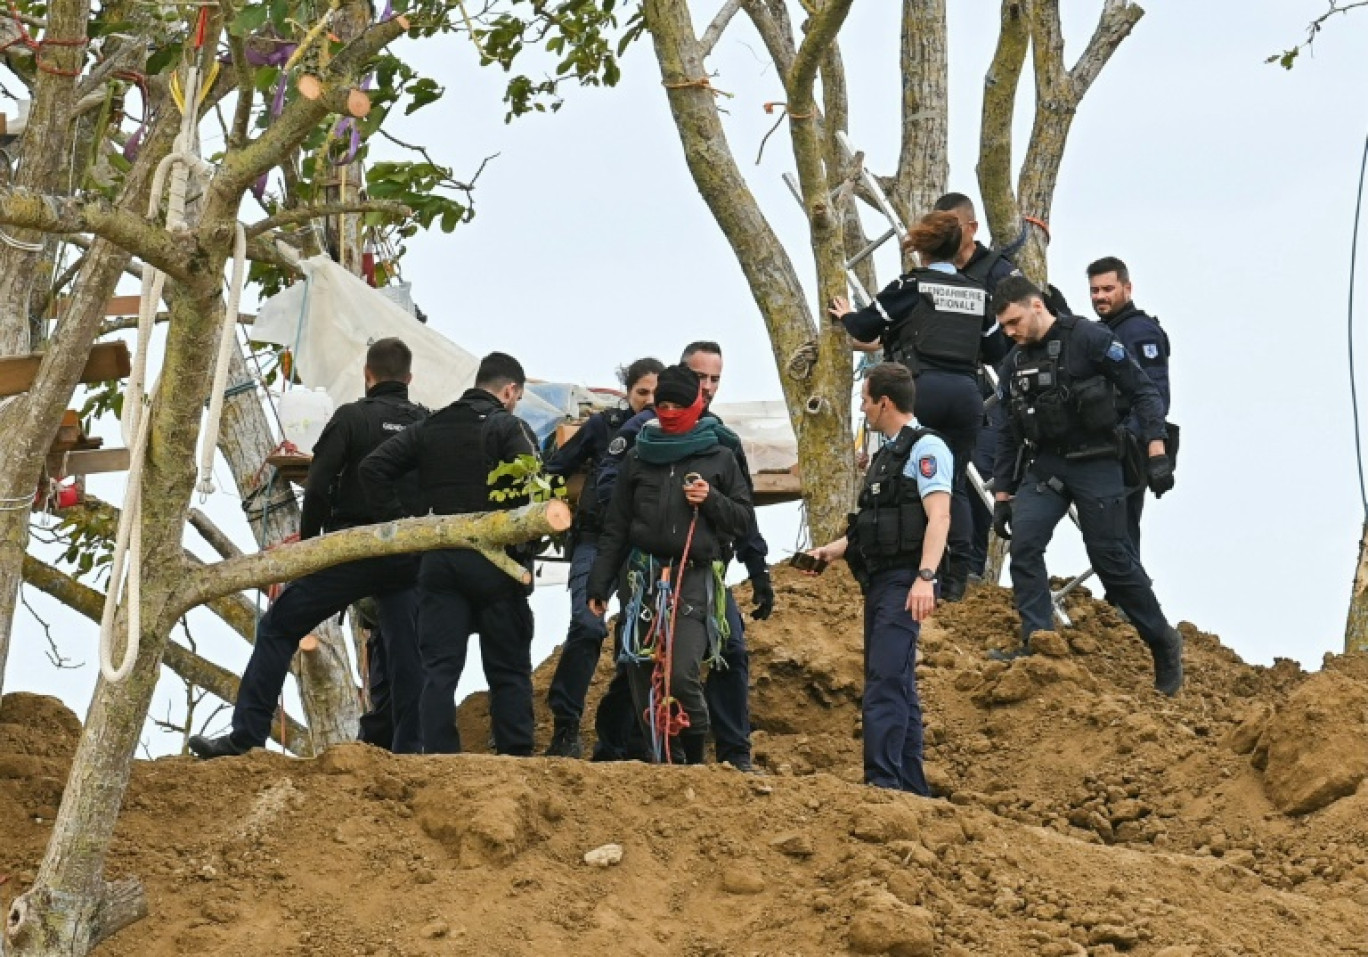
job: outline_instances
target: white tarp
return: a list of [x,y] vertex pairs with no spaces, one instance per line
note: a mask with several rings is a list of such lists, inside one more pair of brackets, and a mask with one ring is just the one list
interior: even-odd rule
[[733,432],[741,439],[752,474],[788,470],[797,464],[797,443],[787,412],[786,404],[781,401],[758,401],[738,403],[719,403],[712,407],[716,413]]
[[[306,386],[325,388],[336,406],[361,398],[364,393],[363,367],[368,346],[376,340],[397,335],[413,350],[411,399],[434,410],[447,406],[473,385],[480,359],[417,320],[403,308],[324,255],[300,262],[306,279],[261,304],[251,338],[292,348],[300,381]],[[564,415],[552,405],[529,393],[516,410],[543,437]]]

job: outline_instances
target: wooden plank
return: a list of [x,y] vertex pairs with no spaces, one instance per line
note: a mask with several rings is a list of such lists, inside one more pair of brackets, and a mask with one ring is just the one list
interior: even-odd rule
[[794,501],[801,499],[802,489],[800,477],[790,472],[762,472],[753,476],[755,505],[762,506]]
[[110,317],[122,317],[139,315],[141,308],[141,297],[137,295],[112,296],[107,302],[105,316]]
[[280,477],[295,484],[302,486],[307,482],[309,469],[312,459],[312,455],[307,453],[290,454],[286,453],[277,453],[267,457],[266,463],[277,469]]
[[563,447],[577,432],[580,428],[582,423],[578,422],[565,422],[557,425],[555,435],[555,443],[557,448]]
[[[131,358],[126,344],[122,340],[94,345],[80,378],[83,383],[97,382],[128,377],[131,371]],[[18,395],[29,390],[36,376],[43,356],[39,353],[25,356],[17,356],[0,358],[0,396]]]
[[125,448],[78,450],[67,453],[50,453],[47,459],[47,470],[49,475],[64,477],[68,475],[87,475],[127,471],[130,464],[130,451]]

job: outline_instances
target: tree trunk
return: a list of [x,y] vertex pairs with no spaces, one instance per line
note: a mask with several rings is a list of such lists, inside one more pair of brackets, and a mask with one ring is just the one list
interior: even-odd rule
[[1344,649],[1346,654],[1368,652],[1368,522],[1365,522],[1361,539],[1358,562],[1354,579],[1346,625]]
[[[847,343],[830,330],[818,330],[791,260],[764,216],[737,165],[725,137],[714,94],[707,84],[703,48],[693,34],[691,13],[685,0],[646,0],[644,10],[687,165],[704,200],[733,249],[768,330],[788,412],[797,437],[807,517],[814,540],[824,541],[841,535],[855,485],[854,453],[849,428],[850,365]],[[819,353],[816,364],[805,361],[815,347]]]
[[[272,548],[299,531],[299,510],[288,481],[274,476],[274,469],[265,462],[277,445],[260,399],[254,390],[233,395],[225,400],[218,446],[230,466],[239,493],[247,507],[248,519],[260,549]],[[352,679],[343,631],[333,618],[314,629],[320,645],[313,653],[298,652],[295,661],[303,709],[318,751],[355,738],[360,716],[359,698]],[[251,381],[252,375],[237,348],[230,353],[229,386]]]
[[949,173],[948,156],[948,51],[945,0],[903,0],[901,49],[902,99],[902,141],[894,189],[889,198],[904,223],[910,226],[919,217],[930,211],[936,199],[945,193]]

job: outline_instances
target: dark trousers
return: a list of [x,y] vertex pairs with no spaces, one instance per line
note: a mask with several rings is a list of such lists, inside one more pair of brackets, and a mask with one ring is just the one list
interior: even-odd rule
[[984,414],[983,401],[976,378],[967,375],[928,370],[921,371],[916,380],[915,414],[920,425],[940,432],[949,447],[954,460],[950,526],[944,572],[947,583],[965,581],[970,568],[972,515],[966,476],[967,465],[974,453]]
[[1044,555],[1058,522],[1066,515],[1070,502],[1076,503],[1081,530],[1089,560],[1111,600],[1126,613],[1144,641],[1152,645],[1164,637],[1169,627],[1129,538],[1122,464],[1112,458],[1070,462],[1056,455],[1041,455],[1028,470],[1013,500],[1010,570],[1017,608],[1020,613],[1023,643],[1034,631],[1054,629],[1049,580]]
[[1140,525],[1148,489],[1143,484],[1139,489],[1129,494],[1126,498],[1127,525],[1128,535],[1137,560],[1140,559],[1141,530]]
[[727,589],[725,612],[730,632],[722,651],[724,666],[710,669],[704,688],[715,744],[717,760],[749,763],[751,758],[749,696],[749,662],[743,619],[732,592]]
[[578,543],[572,554],[569,579],[571,598],[571,617],[568,631],[548,693],[547,701],[556,725],[578,725],[582,718],[586,696],[596,669],[607,630],[605,622],[590,611],[587,602],[587,581],[598,552],[596,541]]
[[[358,741],[389,749],[394,736],[393,703],[385,659],[384,640],[381,628],[377,625],[371,631],[365,645],[367,697],[370,703],[370,709],[361,716]],[[416,638],[416,597],[415,593],[415,642]],[[421,694],[421,684],[416,693]]]
[[[685,571],[680,587],[670,652],[669,695],[676,700],[688,718],[687,734],[702,736],[709,728],[709,712],[703,689],[701,674],[702,664],[707,652],[710,608],[709,595],[712,572],[710,568],[689,567]],[[626,666],[635,712],[642,724],[643,735],[647,741],[652,740],[651,690],[655,662],[634,662]]]
[[[592,761],[619,761],[646,757],[645,744],[639,732],[625,666],[619,662],[615,668],[613,677],[599,702],[595,715],[595,728],[596,742],[592,755]],[[614,661],[621,653],[622,618],[619,614],[614,631]]]
[[925,795],[930,794],[923,770],[923,722],[915,674],[916,650],[920,626],[905,609],[908,593],[916,577],[915,571],[898,569],[875,573],[865,598],[864,633],[865,682],[863,704],[864,775],[866,784]]
[[424,554],[419,575],[419,638],[424,674],[420,708],[424,748],[427,753],[458,753],[462,747],[456,723],[455,693],[465,664],[470,634],[479,632],[481,657],[489,688],[491,723],[496,752],[501,754],[530,755],[533,749],[534,729],[530,652],[533,634],[533,618],[524,587],[477,552],[467,549],[446,549]]
[[[982,577],[986,568],[989,538],[992,527],[992,510],[969,484],[966,476],[966,488],[970,509],[969,572]],[[977,438],[972,460],[982,479],[989,480],[993,473],[1000,426],[997,414],[988,414]]]
[[292,658],[302,639],[315,627],[364,597],[375,596],[378,605],[389,675],[394,726],[391,748],[398,753],[416,753],[422,749],[417,705],[422,672],[415,629],[417,601],[414,583],[418,560],[413,556],[389,556],[348,562],[308,575],[286,586],[258,624],[255,646],[242,678],[232,720],[232,739],[241,747],[264,746]]

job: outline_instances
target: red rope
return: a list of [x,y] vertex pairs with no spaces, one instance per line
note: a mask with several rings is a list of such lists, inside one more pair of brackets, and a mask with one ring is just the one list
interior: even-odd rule
[[44,39],[36,42],[28,32],[20,16],[15,0],[8,0],[10,15],[20,35],[13,40],[0,46],[0,53],[17,44],[21,44],[33,52],[37,68],[52,75],[75,77],[81,75],[82,69],[68,70],[60,68],[43,59],[41,53],[45,47],[64,47],[68,48],[83,47],[89,43],[88,37],[72,39]]
[[[669,745],[670,739],[691,726],[688,714],[672,697],[671,682],[675,629],[683,582],[698,517],[698,509],[695,505],[671,598],[669,627],[655,646],[655,664],[652,675],[652,686],[656,690],[654,712],[646,715],[656,731],[657,739],[664,743],[665,763],[672,764],[672,753]],[[668,581],[669,568],[662,570],[662,581]]]

